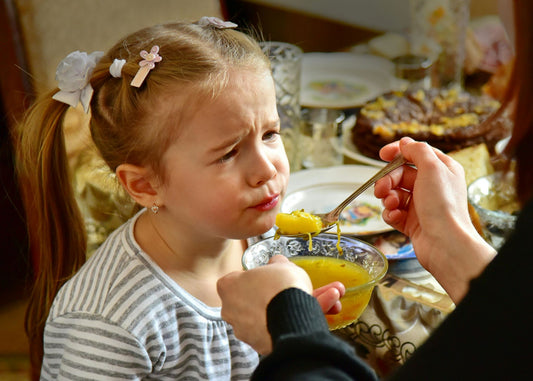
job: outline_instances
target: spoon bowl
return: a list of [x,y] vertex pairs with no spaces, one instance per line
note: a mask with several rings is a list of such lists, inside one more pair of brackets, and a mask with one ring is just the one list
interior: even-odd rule
[[333,210],[327,213],[317,214],[308,214],[310,218],[312,217],[320,219],[322,228],[317,231],[311,231],[301,232],[294,234],[289,234],[283,232],[285,231],[278,226],[276,233],[276,235],[280,236],[295,237],[308,236],[309,234],[314,235],[327,231],[337,224],[341,213],[351,202],[365,191],[377,181],[397,168],[407,163],[405,159],[402,155],[398,155],[397,157],[382,168],[374,175],[351,194]]

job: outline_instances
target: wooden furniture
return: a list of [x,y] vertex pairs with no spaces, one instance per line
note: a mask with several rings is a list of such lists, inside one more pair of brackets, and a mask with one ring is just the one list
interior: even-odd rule
[[0,260],[2,264],[0,268],[0,305],[7,303],[25,296],[32,278],[31,273],[31,265],[28,254],[28,245],[22,203],[14,172],[13,143],[11,136],[15,121],[20,118],[24,110],[32,100],[32,87],[25,72],[27,68],[23,46],[15,8],[12,0],[3,0],[0,4],[0,44],[3,58],[0,62],[0,182]]
[[225,7],[226,17],[240,26],[257,32],[260,38],[266,40],[287,42],[299,46],[304,52],[315,51],[331,52],[345,50],[358,43],[363,42],[382,33],[382,32],[355,26],[285,8],[281,8],[260,2],[241,0],[225,0]]

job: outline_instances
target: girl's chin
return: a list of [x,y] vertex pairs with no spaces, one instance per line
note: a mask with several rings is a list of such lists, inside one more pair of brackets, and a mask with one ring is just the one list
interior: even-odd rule
[[273,224],[272,224],[261,228],[259,228],[253,231],[250,236],[253,237],[260,236],[268,232],[275,227],[274,226]]
[[249,236],[252,237],[260,236],[268,232],[272,229],[274,228],[275,218],[263,224],[259,224],[255,226],[254,227],[254,228],[250,230]]
[[[239,221],[238,225],[234,225],[233,233],[236,233],[235,239],[245,239],[260,236],[268,232],[274,228],[276,216],[278,212],[271,211],[267,213],[263,213],[258,217],[251,218],[244,220]],[[272,236],[274,233],[272,231]]]

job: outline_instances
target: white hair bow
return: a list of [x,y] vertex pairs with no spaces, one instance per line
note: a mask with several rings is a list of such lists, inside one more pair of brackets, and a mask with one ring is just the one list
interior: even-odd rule
[[201,26],[212,26],[219,29],[230,29],[238,27],[238,25],[232,22],[228,21],[224,21],[216,17],[212,17],[204,16],[196,23]]
[[72,107],[76,107],[81,102],[85,112],[88,112],[90,102],[93,92],[92,87],[89,82],[93,71],[96,65],[105,53],[98,50],[90,54],[84,52],[76,51],[71,53],[63,60],[59,64],[57,68],[55,77],[58,82],[58,86],[60,91],[53,95],[53,99],[67,104]]
[[126,62],[126,60],[124,59],[114,59],[113,63],[110,66],[109,71],[111,75],[115,78],[121,78],[122,74],[121,73],[122,69]]

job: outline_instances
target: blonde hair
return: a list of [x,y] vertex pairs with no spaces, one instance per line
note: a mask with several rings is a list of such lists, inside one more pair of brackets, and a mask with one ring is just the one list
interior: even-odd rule
[[[126,37],[109,50],[96,65],[90,80],[94,92],[91,102],[90,132],[95,144],[103,158],[113,171],[122,163],[150,166],[164,181],[159,158],[178,133],[181,116],[162,112],[160,107],[171,94],[187,94],[187,104],[181,106],[182,111],[193,109],[204,99],[216,97],[227,83],[229,72],[235,68],[261,71],[270,69],[269,62],[254,38],[235,30],[180,22],[145,28]],[[75,200],[69,174],[62,125],[68,106],[52,99],[58,88],[40,97],[32,106],[18,129],[19,138],[17,154],[18,163],[17,168],[26,210],[31,249],[36,261],[37,274],[26,317],[26,329],[29,339],[34,380],[38,378],[43,356],[43,335],[45,323],[52,302],[58,290],[85,262],[87,245],[84,222]],[[129,84],[138,70],[141,50],[149,50],[157,44],[163,58],[148,75],[139,89]],[[114,59],[126,59],[119,78],[112,77],[109,68]]]

